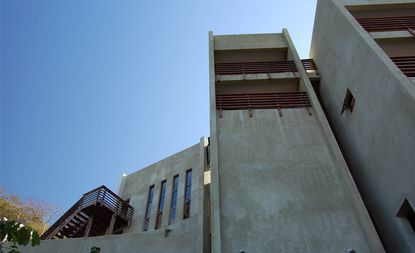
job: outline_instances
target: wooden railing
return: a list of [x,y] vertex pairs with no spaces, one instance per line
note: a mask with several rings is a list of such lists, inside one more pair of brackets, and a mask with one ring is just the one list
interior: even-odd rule
[[391,59],[404,74],[409,77],[415,77],[415,55],[413,56],[407,56],[395,57],[391,57]]
[[94,204],[99,203],[104,205],[108,207],[113,213],[127,221],[131,221],[133,214],[133,208],[124,200],[105,186],[103,185],[87,193],[85,193],[81,199],[82,201],[80,205],[80,209],[83,209]]
[[311,104],[307,95],[306,92],[289,92],[285,93],[266,93],[244,94],[232,94],[216,95],[216,106],[219,111],[226,110],[241,110],[264,109],[277,109],[294,108],[298,108],[311,107]]
[[390,31],[398,30],[402,30],[415,29],[415,16],[400,16],[396,17],[381,17],[359,18],[355,18],[365,30],[369,32]]
[[215,63],[215,69],[216,75],[225,75],[246,74],[254,74],[267,73],[265,74],[288,72],[297,72],[297,69],[293,61],[269,61],[267,62],[247,62],[225,63]]
[[76,202],[70,209],[49,228],[46,232],[42,234],[41,239],[48,239],[50,235],[54,234],[62,227],[80,212],[90,206],[100,204],[105,206],[109,209],[116,215],[122,219],[130,225],[132,218],[134,210],[132,206],[131,206],[125,201],[109,189],[103,185],[91,191],[84,194],[81,199]]
[[317,66],[314,61],[313,59],[303,59],[301,60],[304,67],[306,71],[315,71],[317,75],[318,74],[318,70]]

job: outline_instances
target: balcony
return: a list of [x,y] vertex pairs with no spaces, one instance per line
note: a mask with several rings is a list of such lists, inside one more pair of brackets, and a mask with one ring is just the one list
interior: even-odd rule
[[408,77],[415,77],[415,56],[401,56],[399,57],[391,57],[391,59],[402,72]]
[[252,80],[259,79],[270,79],[279,77],[278,73],[287,73],[291,74],[291,75],[287,77],[291,77],[293,73],[297,72],[297,69],[293,61],[260,61],[256,62],[241,62],[219,63],[215,63],[215,71],[218,81],[223,81],[243,79],[244,80],[248,79]]
[[407,30],[409,32],[415,37],[415,31],[414,33],[415,25],[415,16],[396,16],[394,17],[368,17],[356,18],[360,25],[368,32],[378,32]]
[[55,239],[81,237],[89,237],[110,234],[121,231],[125,227],[130,225],[134,210],[129,204],[118,196],[105,186],[101,186],[87,193],[85,193],[79,201],[78,201],[40,237],[43,239]]
[[216,107],[220,114],[220,117],[222,117],[222,110],[248,110],[250,111],[256,109],[277,109],[280,111],[281,109],[298,108],[310,108],[311,104],[306,92],[286,92],[284,93],[261,93],[239,94],[230,94],[216,95]]

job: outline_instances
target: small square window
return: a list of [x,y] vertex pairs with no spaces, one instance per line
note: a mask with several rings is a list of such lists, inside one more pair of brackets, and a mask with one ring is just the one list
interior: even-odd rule
[[349,89],[347,89],[346,95],[344,100],[341,112],[341,116],[346,110],[350,110],[350,112],[353,112],[354,107],[355,103],[355,101],[354,97]]
[[398,212],[397,216],[401,218],[405,219],[412,228],[412,229],[415,233],[415,213],[413,208],[407,199],[405,199],[399,211]]

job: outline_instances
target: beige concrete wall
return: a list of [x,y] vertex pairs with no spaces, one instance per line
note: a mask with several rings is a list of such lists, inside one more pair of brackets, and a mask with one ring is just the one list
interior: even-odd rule
[[[212,243],[214,252],[276,252],[345,252],[347,248],[353,248],[359,252],[384,252],[352,180],[313,90],[286,30],[281,35],[289,48],[288,53],[295,62],[300,74],[300,89],[307,91],[313,105],[311,117],[305,108],[282,110],[282,118],[276,110],[254,110],[251,118],[247,110],[235,111],[223,111],[222,119],[216,114],[215,95],[222,88],[220,82],[215,82],[212,63],[214,59],[215,37],[210,39],[211,95],[211,125],[212,175],[219,181],[212,181],[212,212],[216,212],[212,225]],[[250,34],[251,39],[255,42],[255,36]],[[254,48],[256,43],[249,45]]]
[[89,253],[92,247],[98,247],[101,249],[100,253],[159,253],[172,252],[190,253],[201,252],[197,242],[198,238],[195,232],[198,228],[198,223],[191,220],[197,217],[191,217],[190,219],[182,223],[173,230],[165,237],[163,230],[116,235],[85,238],[79,238],[41,241],[41,246],[20,248],[19,251],[22,253]]
[[377,252],[368,242],[348,190],[340,171],[342,168],[337,166],[326,143],[325,138],[315,115],[309,116],[306,109],[290,109],[281,111],[284,116],[280,117],[277,110],[254,110],[252,119],[246,111],[223,111],[223,118],[217,118],[218,126],[218,143],[220,174],[220,188],[222,252],[238,252],[241,248],[248,252],[344,252],[348,248],[353,248],[359,252]]
[[158,198],[160,193],[161,181],[166,179],[166,193],[165,206],[162,218],[162,228],[168,226],[169,208],[170,210],[173,176],[179,175],[178,197],[177,202],[176,219],[175,223],[183,221],[185,175],[187,170],[192,168],[192,192],[191,215],[196,215],[203,214],[203,198],[199,198],[203,191],[203,168],[200,163],[200,154],[199,143],[172,156],[158,162],[148,167],[138,171],[126,177],[124,190],[121,196],[125,199],[130,199],[130,203],[134,208],[134,214],[131,226],[123,231],[126,233],[132,233],[142,231],[150,185],[155,185],[153,204],[151,212],[149,230],[154,230],[156,222],[156,218],[158,203]]
[[282,61],[287,59],[287,52],[286,48],[278,48],[280,49],[272,48],[265,48],[267,49],[248,50],[250,49],[242,50],[215,50],[215,62],[218,63],[241,62],[245,62],[268,61]]
[[281,34],[259,34],[261,35],[255,34],[256,35],[250,34],[245,34],[241,35],[218,35],[213,37],[214,43],[214,50],[241,50],[245,49],[252,50],[276,48],[280,48],[282,49],[287,48],[287,44],[285,40]]
[[[393,63],[382,49],[364,29],[358,24],[350,13],[343,7],[342,3],[366,4],[373,3],[395,3],[399,1],[350,1],[320,0],[318,3],[312,42],[311,56],[316,62],[321,75],[320,93],[335,132],[350,166],[351,171],[373,219],[385,246],[389,252],[404,253],[415,252],[415,234],[406,233],[402,223],[402,219],[395,216],[404,198],[408,198],[415,205],[415,172],[414,168],[415,160],[415,135],[413,130],[415,125],[415,86]],[[341,116],[340,113],[345,95],[349,87],[356,100],[353,112],[347,111]]]

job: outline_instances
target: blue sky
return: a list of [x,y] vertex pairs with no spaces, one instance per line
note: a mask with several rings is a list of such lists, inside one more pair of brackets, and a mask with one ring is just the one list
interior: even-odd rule
[[309,50],[315,10],[316,0],[300,1],[239,1],[235,0],[181,1],[73,0],[69,1],[43,0],[1,0],[1,160],[0,183],[7,191],[23,197],[45,201],[58,205],[64,210],[70,207],[83,193],[103,184],[115,190],[122,173],[131,173],[199,142],[200,136],[209,136],[208,91],[208,30],[217,34],[269,33],[280,32],[283,27],[288,29],[301,57],[307,58]]

